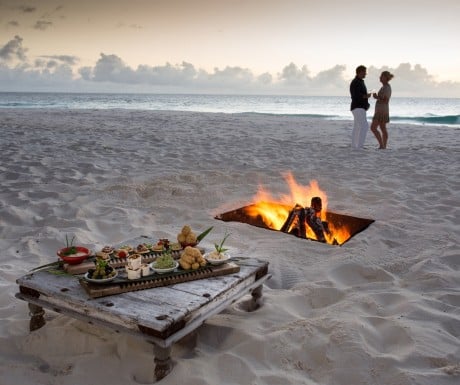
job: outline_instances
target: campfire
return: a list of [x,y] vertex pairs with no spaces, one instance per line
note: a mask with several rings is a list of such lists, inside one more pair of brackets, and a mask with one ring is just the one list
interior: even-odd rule
[[[290,172],[284,176],[290,188],[290,194],[284,195],[276,199],[261,186],[253,199],[253,203],[237,209],[217,215],[216,218],[225,221],[236,221],[245,223],[255,226],[277,231],[281,231],[298,237],[322,242],[334,245],[342,245],[353,236],[367,228],[374,220],[335,213],[327,210],[328,204],[328,198],[326,193],[320,189],[316,180],[310,182],[309,186],[303,186],[298,184]],[[319,205],[316,210],[312,210],[315,205]],[[312,223],[309,219],[314,218]]]

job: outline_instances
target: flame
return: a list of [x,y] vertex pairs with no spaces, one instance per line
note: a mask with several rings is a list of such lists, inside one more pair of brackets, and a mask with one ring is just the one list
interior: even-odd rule
[[[308,186],[299,185],[293,176],[290,172],[283,175],[290,189],[289,194],[284,194],[276,198],[261,185],[253,199],[253,204],[245,208],[245,214],[251,217],[260,217],[268,228],[276,230],[280,230],[288,217],[290,211],[297,203],[303,207],[309,207],[313,197],[320,197],[322,201],[321,221],[326,221],[328,201],[327,195],[319,186],[316,180],[311,180]],[[336,243],[341,244],[351,237],[350,232],[345,226],[337,227],[332,223],[328,222],[331,233],[325,234],[327,243],[333,244]],[[312,239],[317,239],[314,233],[307,225],[306,237]]]
[[340,245],[344,243],[346,241],[351,237],[351,233],[348,227],[347,227],[343,225],[340,227],[335,226],[334,223],[329,221],[328,223],[330,231],[330,234],[325,234],[325,236],[327,243],[332,244],[338,243]]

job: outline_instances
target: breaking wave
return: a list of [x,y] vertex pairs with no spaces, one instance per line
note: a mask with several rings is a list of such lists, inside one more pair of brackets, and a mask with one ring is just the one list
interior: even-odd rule
[[415,116],[411,117],[397,116],[390,117],[391,121],[406,122],[416,124],[444,125],[454,125],[456,126],[460,125],[460,115],[446,115],[444,116]]

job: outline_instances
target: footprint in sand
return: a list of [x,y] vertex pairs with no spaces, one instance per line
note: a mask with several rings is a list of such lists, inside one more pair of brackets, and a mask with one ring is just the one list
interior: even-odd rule
[[451,294],[445,294],[439,297],[438,296],[438,300],[446,304],[451,305],[451,306],[460,308],[460,294],[453,293]]
[[306,293],[307,298],[310,305],[312,309],[318,309],[326,307],[334,304],[340,301],[344,298],[345,294],[340,290],[335,288],[329,287],[316,287],[310,289],[308,293]]
[[454,253],[456,254],[447,255],[439,258],[440,262],[444,263],[446,265],[452,269],[456,271],[460,270],[460,256],[458,253]]
[[272,277],[267,281],[266,285],[272,289],[290,289],[299,284],[304,283],[306,279],[304,273],[296,267],[291,267],[286,265],[282,265],[276,262],[271,262],[270,270]]
[[403,356],[410,353],[414,348],[414,342],[404,327],[400,325],[395,321],[379,317],[362,317],[363,322],[362,326],[359,330],[361,336],[365,342],[368,350],[370,350],[371,355],[377,354],[394,354],[398,356]]
[[390,316],[398,316],[405,313],[413,307],[410,303],[410,298],[402,294],[391,292],[382,292],[380,291],[376,293],[370,293],[358,300],[357,307],[369,315]]
[[331,271],[329,274],[331,279],[337,283],[347,286],[354,286],[371,283],[382,282],[388,282],[393,281],[393,277],[389,273],[382,269],[374,266],[364,266],[354,263],[350,263],[339,266]]

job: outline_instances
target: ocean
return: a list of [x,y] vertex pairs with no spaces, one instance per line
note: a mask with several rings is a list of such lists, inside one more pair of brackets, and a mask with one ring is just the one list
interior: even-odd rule
[[[349,110],[350,98],[338,96],[286,96],[254,95],[213,95],[191,94],[127,94],[119,93],[115,94],[103,93],[36,93],[2,92],[0,96],[0,108],[46,108],[69,109],[118,109],[161,110],[232,113],[232,114],[247,113],[285,115],[293,115],[329,119],[352,120],[352,116]],[[393,97],[390,102],[390,121],[396,123],[440,125],[450,127],[460,128],[460,98],[419,98]],[[372,117],[374,102],[372,98],[368,118]]]

